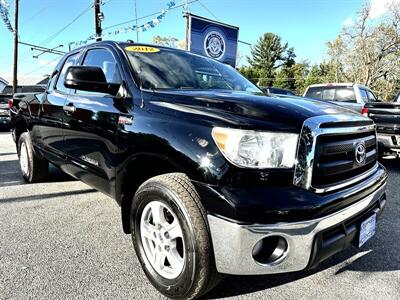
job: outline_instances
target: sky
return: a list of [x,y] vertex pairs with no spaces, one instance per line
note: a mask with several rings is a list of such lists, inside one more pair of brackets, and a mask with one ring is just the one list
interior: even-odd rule
[[[190,4],[189,8],[192,13],[240,27],[239,39],[253,45],[264,32],[272,32],[281,36],[283,41],[294,47],[298,61],[306,60],[312,63],[318,63],[326,59],[326,43],[336,37],[344,26],[350,26],[354,21],[358,10],[368,1],[377,7],[373,10],[377,16],[385,12],[384,3],[392,0],[201,0]],[[93,9],[89,9],[94,0],[20,0],[19,41],[52,48],[61,45],[65,45],[59,50],[68,51],[68,42],[84,40],[94,32],[94,22]],[[60,57],[52,54],[41,55],[38,59],[32,58],[30,47],[20,45],[18,75],[20,85],[39,81],[45,73],[49,75]],[[150,43],[154,35],[173,36],[184,41],[186,24],[181,7],[169,11],[158,26],[145,32],[139,33],[139,41]],[[135,0],[103,0],[102,12],[106,15],[101,27],[106,28],[119,23],[135,19]],[[12,77],[13,45],[13,34],[7,30],[4,23],[0,18],[0,76],[10,81]],[[159,12],[166,7],[167,0],[136,0],[137,14],[138,18]],[[107,38],[119,41],[136,40],[136,32],[123,33]],[[242,58],[239,64],[246,64],[246,57],[250,52],[250,46],[239,43],[239,52]],[[6,0],[10,5],[11,18],[14,11],[14,0]],[[137,22],[139,26],[155,17],[147,17]],[[106,32],[120,28],[120,26],[104,30]],[[78,19],[65,29],[63,28],[76,18]],[[184,0],[175,0],[177,5],[182,4]],[[123,26],[136,24],[132,21]]]

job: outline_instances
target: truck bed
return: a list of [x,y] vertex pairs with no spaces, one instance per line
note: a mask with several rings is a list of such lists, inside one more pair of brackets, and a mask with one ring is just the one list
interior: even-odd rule
[[377,131],[381,133],[389,133],[387,134],[395,133],[400,134],[400,103],[396,102],[397,103],[391,102],[393,103],[385,102],[371,102],[364,105],[368,110],[368,116],[376,123],[377,127]]

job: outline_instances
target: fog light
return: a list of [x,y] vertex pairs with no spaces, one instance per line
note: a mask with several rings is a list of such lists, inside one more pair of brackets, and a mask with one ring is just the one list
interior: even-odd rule
[[269,236],[257,242],[253,249],[252,253],[254,260],[261,264],[272,264],[278,262],[286,256],[288,248],[288,243],[283,237],[279,236]]

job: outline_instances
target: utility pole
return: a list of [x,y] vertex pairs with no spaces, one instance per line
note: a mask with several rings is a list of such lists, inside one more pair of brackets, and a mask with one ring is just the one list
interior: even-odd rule
[[102,12],[101,11],[101,0],[94,0],[94,6],[95,24],[95,29],[96,41],[100,41],[102,40],[101,35],[102,33],[101,22],[104,18],[104,16]]
[[14,23],[15,21],[14,28],[14,56],[13,75],[13,94],[17,92],[17,87],[18,81],[17,77],[18,63],[18,29],[19,9],[19,0],[15,0],[15,14]]
[[136,37],[137,37],[136,41],[137,43],[139,42],[139,38],[138,23],[137,8],[137,1],[135,0],[134,4],[135,6],[135,11],[136,27]]
[[184,9],[185,13],[189,13],[189,1],[188,0],[184,0]]
[[188,0],[184,0],[184,4],[183,8],[184,12],[184,16],[186,19],[186,35],[185,44],[185,48],[188,52],[190,49],[190,39],[189,34],[190,28],[190,15],[189,6],[189,2]]

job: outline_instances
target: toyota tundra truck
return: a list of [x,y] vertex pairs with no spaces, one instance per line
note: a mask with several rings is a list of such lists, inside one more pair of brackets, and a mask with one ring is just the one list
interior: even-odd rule
[[330,256],[351,246],[360,247],[375,234],[378,219],[386,203],[386,170],[377,160],[376,128],[372,120],[342,107],[324,102],[296,97],[282,98],[268,97],[231,67],[212,59],[180,50],[142,44],[103,41],[74,50],[61,59],[51,76],[46,92],[18,102],[12,109],[14,139],[16,143],[22,176],[29,184],[47,178],[49,163],[115,199],[120,206],[123,232],[131,235],[137,256],[148,279],[165,296],[178,299],[194,299],[212,289],[224,274],[247,275],[282,273],[311,269]]

